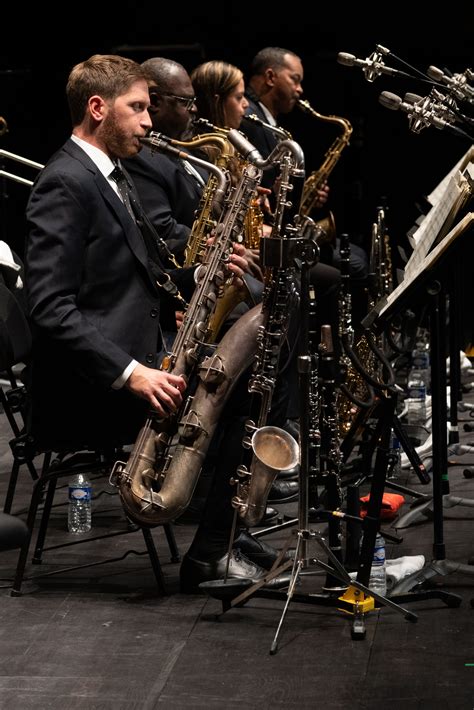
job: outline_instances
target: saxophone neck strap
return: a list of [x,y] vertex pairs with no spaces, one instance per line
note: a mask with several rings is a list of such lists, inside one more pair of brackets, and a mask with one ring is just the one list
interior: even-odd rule
[[163,260],[167,260],[173,264],[176,268],[180,268],[180,266],[166,244],[162,237],[160,237],[152,223],[146,214],[136,194],[134,187],[133,182],[127,172],[122,167],[121,169],[126,180],[127,180],[131,205],[136,219],[136,223],[142,236],[149,258],[149,266],[159,289],[164,291],[166,295],[171,296],[177,300],[182,308],[186,308],[188,304],[180,293],[178,288],[169,275],[163,266]]

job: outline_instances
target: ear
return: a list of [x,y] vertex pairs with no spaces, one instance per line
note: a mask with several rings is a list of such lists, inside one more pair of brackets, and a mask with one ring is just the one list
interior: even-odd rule
[[273,68],[267,68],[264,75],[266,83],[269,86],[273,86],[275,82],[276,77],[276,73]]
[[105,115],[106,107],[106,103],[99,95],[95,95],[90,97],[88,101],[88,105],[89,111],[93,119],[97,121],[102,121]]

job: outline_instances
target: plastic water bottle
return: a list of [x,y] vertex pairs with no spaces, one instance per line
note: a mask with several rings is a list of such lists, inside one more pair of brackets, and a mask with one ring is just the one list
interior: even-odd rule
[[422,372],[422,378],[425,382],[426,392],[430,394],[431,388],[431,374],[429,333],[426,329],[419,329],[417,336],[415,349],[412,352],[412,368]]
[[91,509],[92,489],[91,484],[87,477],[84,473],[78,473],[69,482],[68,532],[78,534],[87,532],[91,530]]
[[376,536],[373,558],[370,575],[368,586],[370,589],[384,596],[385,596],[387,591],[386,576],[385,540],[382,535],[378,532]]
[[408,396],[406,400],[407,410],[407,421],[409,425],[424,426],[426,422],[426,383],[424,379],[424,371],[416,368],[412,368],[409,375],[408,382]]
[[399,477],[401,473],[401,458],[400,443],[393,429],[391,433],[391,438],[389,456],[388,478],[394,479]]

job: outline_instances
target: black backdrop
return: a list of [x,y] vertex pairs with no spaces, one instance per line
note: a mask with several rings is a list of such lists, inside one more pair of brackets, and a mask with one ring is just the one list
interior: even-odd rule
[[[319,113],[343,116],[353,124],[353,136],[332,174],[330,206],[335,214],[338,231],[347,231],[353,239],[367,245],[377,205],[383,200],[387,207],[388,224],[394,241],[405,246],[407,233],[419,213],[417,207],[467,149],[467,142],[447,132],[430,127],[417,134],[409,131],[406,114],[387,110],[378,103],[379,93],[387,90],[402,96],[408,91],[426,96],[429,87],[413,80],[382,76],[368,84],[359,68],[342,66],[335,61],[340,50],[365,59],[379,42],[407,62],[424,72],[430,64],[458,73],[473,67],[474,4],[470,2],[452,3],[435,17],[431,4],[415,7],[420,20],[413,19],[414,4],[388,6],[373,8],[292,4],[283,14],[268,3],[260,7],[247,3],[229,3],[178,11],[142,2],[125,2],[118,5],[100,4],[102,18],[94,18],[95,6],[65,6],[55,18],[47,4],[27,13],[23,7],[10,5],[1,10],[0,79],[0,114],[7,122],[9,131],[0,138],[0,148],[43,164],[69,135],[70,127],[64,91],[70,67],[94,53],[121,53],[139,60],[163,54],[183,63],[188,70],[207,59],[225,59],[246,70],[254,53],[266,45],[289,47],[301,56],[305,68],[304,95]],[[307,171],[317,169],[340,129],[296,111],[280,121],[304,148]],[[29,189],[9,180],[2,180],[1,237],[22,254],[25,232],[24,211]],[[35,172],[8,160],[2,168],[31,179]],[[389,66],[404,68],[389,58]]]

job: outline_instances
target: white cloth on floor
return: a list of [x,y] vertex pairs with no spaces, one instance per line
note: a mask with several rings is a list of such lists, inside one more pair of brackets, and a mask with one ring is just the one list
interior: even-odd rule
[[[11,269],[16,272],[20,271],[20,266],[15,261],[11,249],[8,244],[4,241],[0,239],[0,266],[4,266]],[[23,288],[23,283],[20,276],[18,275],[15,285],[15,287],[19,289]]]
[[[386,559],[386,575],[387,593],[396,586],[396,584],[408,576],[422,569],[425,563],[425,559],[424,555],[416,555],[412,556],[405,556],[394,559]],[[348,572],[351,579],[355,580],[357,576],[357,572]]]
[[408,576],[422,569],[425,563],[425,559],[424,555],[415,555],[411,556],[404,556],[399,558],[386,560],[386,570],[387,592],[394,588],[396,584]]

